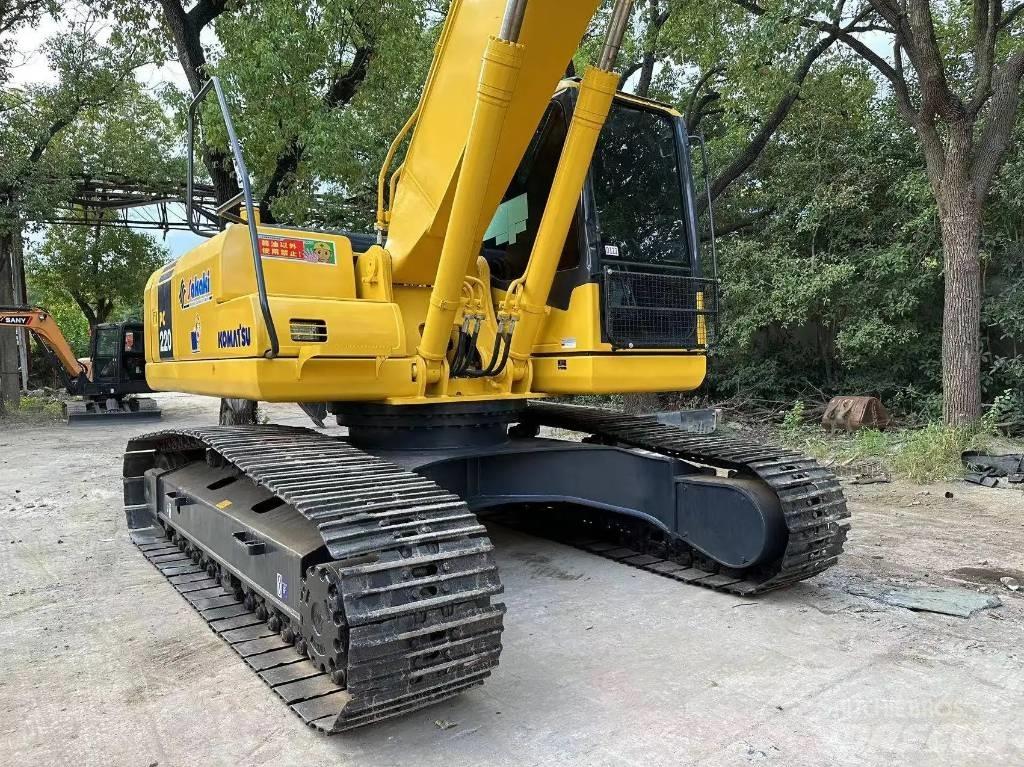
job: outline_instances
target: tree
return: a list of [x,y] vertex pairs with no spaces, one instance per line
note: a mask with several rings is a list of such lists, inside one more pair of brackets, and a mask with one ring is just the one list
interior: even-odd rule
[[[391,139],[415,107],[431,57],[436,27],[427,19],[423,0],[401,0],[375,5],[356,0],[265,0],[250,5],[246,13],[224,14],[215,26],[224,51],[213,65],[232,96],[236,122],[256,184],[261,215],[265,221],[316,222],[321,224],[366,229],[372,220],[377,173]],[[318,200],[327,194],[327,205]]]
[[868,68],[855,59],[823,70],[805,89],[785,128],[785,147],[768,148],[756,172],[756,183],[744,191],[744,204],[774,211],[757,228],[720,239],[719,252],[725,277],[721,347],[714,383],[719,393],[777,400],[789,397],[823,399],[838,393],[875,393],[902,413],[913,412],[932,417],[940,382],[942,267],[938,228],[923,161],[892,103],[880,95]]
[[92,328],[109,320],[116,310],[137,314],[141,312],[141,299],[149,276],[166,262],[169,256],[166,249],[144,234],[120,227],[70,225],[56,225],[48,228],[41,244],[29,252],[27,266],[30,283],[51,294],[66,297],[78,306]]
[[53,0],[5,0],[0,6],[0,83],[6,83],[10,77],[11,58],[16,49],[17,35],[28,28],[36,27],[43,17],[56,11],[57,3]]
[[[18,34],[28,28],[35,27],[46,13],[53,9],[53,3],[46,0],[14,0],[0,4],[0,87],[0,127],[9,122],[11,113],[17,111],[22,103],[21,95],[6,86],[10,77],[11,57],[16,48],[15,43]],[[3,184],[4,176],[11,176],[0,170],[0,305],[19,303],[24,299],[24,285],[20,237],[16,242],[10,231],[11,210],[14,205],[9,182]],[[17,337],[7,332],[0,340],[0,414],[4,413],[8,400],[17,403],[20,391],[17,373],[18,365]],[[5,160],[7,152],[3,150],[0,160]],[[0,135],[0,141],[7,137],[4,130]],[[25,343],[26,335],[21,333],[21,343]]]
[[[974,0],[968,5],[930,3],[926,0],[873,0],[849,12],[842,1],[836,6],[850,21],[845,25],[812,12],[796,15],[790,4],[769,5],[750,0],[734,0],[757,17],[800,21],[802,27],[835,36],[852,52],[870,64],[889,87],[904,123],[913,131],[923,155],[931,191],[936,202],[942,237],[945,277],[942,346],[943,416],[948,424],[965,425],[981,416],[980,329],[982,296],[980,247],[984,205],[1009,147],[1019,111],[1024,65],[1024,41],[1021,36],[1024,2],[1005,8],[1001,0]],[[869,43],[863,35],[886,36],[891,56],[878,53],[879,45]]]
[[[714,144],[714,165],[707,169],[710,178],[707,193],[697,197],[698,215],[706,214],[709,201],[718,206],[717,235],[746,229],[774,212],[771,207],[749,207],[742,189],[750,183],[749,176],[796,106],[816,64],[835,47],[836,35],[802,28],[799,24],[782,24],[754,19],[728,2],[695,4],[672,0],[640,0],[634,14],[633,32],[624,49],[623,87],[645,97],[653,97],[676,104],[685,115],[689,134],[708,133]],[[657,409],[651,396],[632,395],[626,405],[635,410]],[[597,36],[584,44],[590,49],[597,44]]]
[[[730,3],[686,3],[679,0],[641,0],[634,14],[634,31],[623,58],[628,62],[623,68],[625,88],[639,95],[675,102],[686,116],[689,133],[708,132],[725,141],[717,141],[715,172],[710,184],[711,200],[717,202],[751,169],[788,117],[815,65],[833,49],[838,37],[830,31],[803,28],[797,23],[778,24],[776,19],[753,19]],[[854,30],[856,21],[842,21],[841,9],[833,9],[829,17],[841,29]],[[706,205],[706,199],[699,199],[701,213]]]
[[[12,87],[5,62],[19,31],[38,22],[44,13],[58,9],[57,3],[39,3],[17,0],[0,4],[0,102],[0,304],[24,303],[26,295],[22,254],[22,235],[26,223],[46,212],[70,195],[74,176],[81,174],[82,160],[78,153],[57,151],[60,140],[86,110],[106,110],[131,91],[134,69],[152,58],[149,48],[117,27],[100,29],[95,13],[66,19],[67,30],[46,42],[44,50],[55,77],[51,83]],[[16,402],[19,395],[17,351],[13,334],[0,335],[0,411],[6,402]]]
[[[201,38],[203,33],[215,19],[228,9],[228,0],[200,0],[191,8],[186,10],[186,0],[156,0],[162,12],[165,27],[193,96],[197,95],[210,76],[207,57]],[[238,194],[239,186],[229,153],[225,147],[202,142],[200,146],[201,158],[211,178],[218,203],[223,204]]]

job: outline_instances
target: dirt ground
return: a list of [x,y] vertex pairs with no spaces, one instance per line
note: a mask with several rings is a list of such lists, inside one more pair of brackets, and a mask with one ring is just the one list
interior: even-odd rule
[[[556,544],[494,527],[508,610],[501,665],[485,686],[418,713],[344,736],[324,737],[305,727],[204,623],[130,544],[120,505],[120,454],[127,437],[148,429],[137,424],[71,428],[57,424],[0,424],[0,765],[395,765],[781,765],[1024,765],[1021,713],[1024,702],[1024,595],[1003,588],[1000,576],[1024,577],[1024,492],[960,484],[846,486],[854,521],[847,554],[836,569],[781,593],[746,600],[680,584]],[[891,607],[862,594],[895,585],[950,587],[999,595],[1003,605],[964,619]],[[162,394],[163,426],[214,422],[215,400]],[[274,422],[305,423],[298,408],[273,407],[268,413]]]

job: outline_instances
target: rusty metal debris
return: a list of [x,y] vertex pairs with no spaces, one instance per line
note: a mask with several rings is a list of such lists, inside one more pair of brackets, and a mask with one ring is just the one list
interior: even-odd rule
[[863,428],[884,429],[891,423],[891,417],[886,409],[877,397],[863,396],[840,396],[832,399],[829,403],[822,418],[822,425],[829,431],[843,430],[850,432]]

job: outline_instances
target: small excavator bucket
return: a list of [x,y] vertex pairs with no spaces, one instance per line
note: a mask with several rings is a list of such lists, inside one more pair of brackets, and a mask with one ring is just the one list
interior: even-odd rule
[[123,399],[110,398],[103,400],[88,399],[64,403],[63,418],[70,425],[92,423],[99,423],[116,420],[156,420],[161,418],[161,411],[155,400],[148,398],[133,398]]

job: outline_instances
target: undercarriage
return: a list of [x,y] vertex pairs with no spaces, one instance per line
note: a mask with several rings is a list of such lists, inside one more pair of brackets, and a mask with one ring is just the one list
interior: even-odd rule
[[[167,431],[131,440],[124,464],[126,514],[133,539],[149,560],[304,721],[328,733],[341,731],[433,704],[483,682],[498,663],[504,606],[493,601],[503,592],[489,539],[476,514],[502,511],[516,525],[680,581],[747,596],[768,591],[814,576],[836,563],[846,536],[848,511],[837,479],[810,457],[713,435],[697,435],[651,416],[630,416],[589,408],[537,403],[524,407],[505,402],[422,408],[338,406],[335,413],[350,430],[345,440],[293,427],[259,426]],[[564,430],[566,438],[539,437],[542,428]]]
[[144,397],[118,397],[88,397],[78,400],[67,402],[63,405],[63,418],[68,424],[101,423],[113,420],[135,420],[160,419],[161,411],[155,399]]

